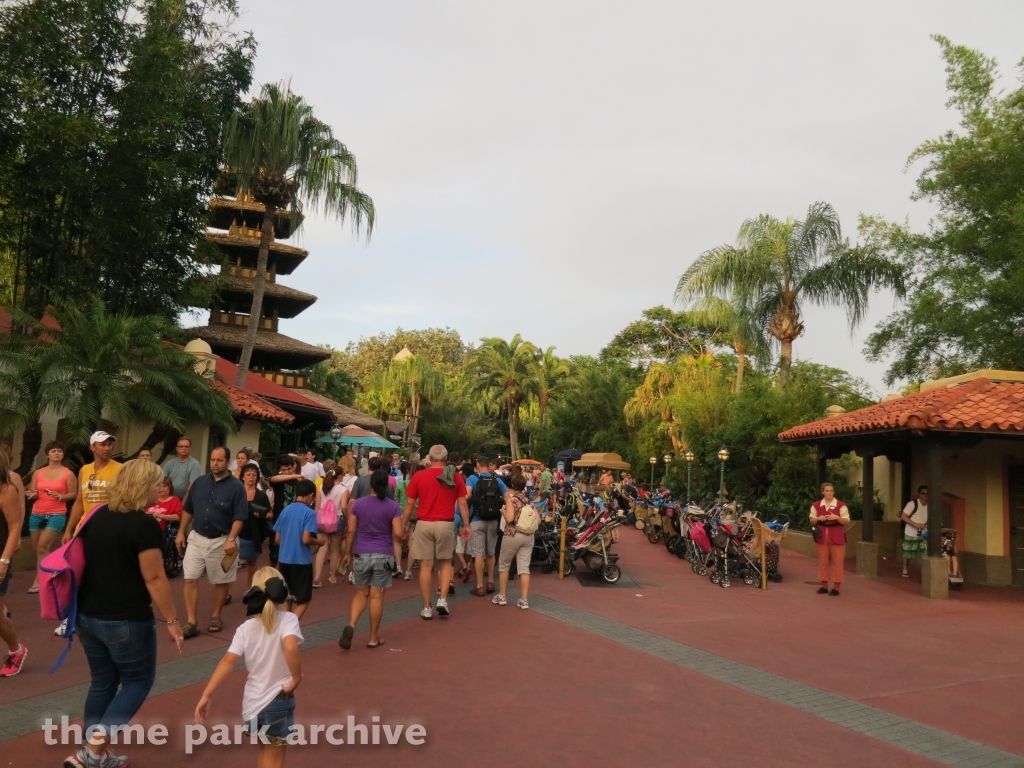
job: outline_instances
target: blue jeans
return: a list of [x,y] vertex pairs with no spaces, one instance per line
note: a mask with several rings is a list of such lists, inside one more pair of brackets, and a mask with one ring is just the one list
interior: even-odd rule
[[96,619],[78,613],[76,627],[90,667],[91,682],[84,708],[84,727],[99,724],[109,727],[126,725],[141,707],[154,683],[157,651],[156,630],[154,621],[121,621]]

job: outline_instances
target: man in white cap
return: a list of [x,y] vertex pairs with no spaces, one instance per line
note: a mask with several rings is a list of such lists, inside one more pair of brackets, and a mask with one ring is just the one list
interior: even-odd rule
[[123,466],[119,463],[111,460],[111,456],[115,437],[101,430],[93,433],[90,438],[90,447],[95,461],[82,467],[79,474],[79,493],[73,505],[70,519],[63,535],[63,542],[66,543],[71,537],[85,513],[92,510],[96,505],[108,503],[108,487]]

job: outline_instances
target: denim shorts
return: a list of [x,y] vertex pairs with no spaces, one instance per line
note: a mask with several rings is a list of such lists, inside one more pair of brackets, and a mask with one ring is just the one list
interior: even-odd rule
[[67,514],[31,514],[29,518],[29,528],[30,532],[45,530],[52,530],[58,533],[62,532],[66,524],[67,518]]
[[259,546],[252,540],[238,538],[239,552],[239,558],[248,563],[255,563],[259,558],[262,552],[262,542]]
[[360,587],[366,587],[387,588],[392,586],[392,574],[395,564],[393,555],[371,553],[373,554],[356,554],[353,567],[355,586]]
[[[295,699],[293,694],[281,693],[264,707],[255,717],[255,730],[258,731],[265,726],[268,726],[264,733],[270,743],[278,745],[284,744],[289,735],[294,722]],[[251,732],[253,724],[252,721],[246,724],[246,729]]]

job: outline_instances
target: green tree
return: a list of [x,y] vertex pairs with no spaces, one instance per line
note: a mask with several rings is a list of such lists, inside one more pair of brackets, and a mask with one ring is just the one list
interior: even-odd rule
[[571,369],[567,361],[558,357],[554,353],[554,347],[549,347],[537,356],[535,372],[539,426],[543,427],[546,411],[550,402],[559,398],[566,386]]
[[83,306],[97,293],[113,311],[137,315],[160,314],[173,319],[194,302],[204,274],[217,255],[203,243],[207,200],[218,172],[222,127],[250,83],[254,46],[251,37],[231,32],[236,13],[235,0],[29,0],[0,4],[0,197],[0,293],[5,301],[39,318],[48,305],[64,299]]
[[695,316],[687,312],[675,312],[663,306],[658,306],[643,311],[641,319],[633,322],[615,336],[612,341],[600,352],[601,359],[626,362],[633,366],[646,369],[657,363],[672,363],[681,356],[702,355],[710,351],[714,343],[715,325],[703,322],[703,318]]
[[[948,106],[960,112],[960,126],[918,146],[907,163],[924,162],[914,199],[927,201],[936,214],[924,232],[913,232],[908,225],[888,222],[879,217],[862,217],[861,229],[869,242],[908,269],[911,274],[907,304],[885,320],[868,339],[867,352],[871,359],[891,359],[886,378],[890,384],[899,379],[918,380],[981,368],[1023,369],[1024,347],[1018,342],[1024,322],[1024,85],[1003,93],[996,90],[998,71],[996,60],[937,35],[947,73]],[[1017,69],[1024,73],[1024,61]]]
[[749,302],[742,295],[734,294],[728,300],[715,296],[704,296],[698,302],[691,315],[696,320],[715,329],[714,336],[719,337],[733,349],[737,357],[737,364],[734,382],[734,394],[741,392],[746,362],[748,354],[767,362],[770,358],[770,347],[762,326],[759,325]]
[[445,391],[445,377],[434,369],[428,358],[417,355],[402,360],[392,361],[386,377],[386,384],[403,405],[404,413],[400,411],[391,415],[408,419],[408,435],[417,435],[423,401],[440,397]]
[[843,309],[851,329],[861,321],[867,309],[869,293],[874,289],[891,288],[900,296],[904,290],[904,270],[900,265],[868,248],[852,248],[842,237],[838,215],[830,205],[820,202],[811,205],[803,221],[782,221],[767,215],[748,220],[740,227],[736,246],[722,245],[705,252],[681,276],[676,289],[676,299],[686,302],[705,296],[735,297],[752,308],[755,321],[767,327],[769,334],[779,342],[781,350],[780,384],[784,385],[792,362],[792,343],[803,333],[802,308],[804,302]]
[[239,360],[236,385],[244,386],[261,316],[269,251],[278,212],[289,209],[295,222],[306,205],[343,221],[350,219],[356,232],[365,223],[368,238],[374,225],[375,211],[372,199],[357,188],[357,165],[354,155],[334,136],[332,128],[315,117],[312,107],[287,87],[269,84],[263,86],[260,97],[238,108],[227,123],[224,136],[224,161],[238,183],[238,194],[248,194],[264,207],[262,228],[249,324]]
[[510,450],[513,461],[522,457],[519,442],[521,410],[527,399],[536,394],[536,357],[539,350],[531,343],[523,340],[517,333],[510,341],[495,337],[481,339],[481,346],[473,352],[470,358],[467,371],[476,391],[480,393],[499,395],[503,401],[508,415]]
[[381,333],[371,337],[363,337],[357,342],[350,342],[344,351],[339,354],[339,363],[359,382],[387,370],[396,354],[406,347],[414,354],[427,359],[434,369],[449,377],[464,372],[466,356],[469,350],[457,331],[449,328],[430,328],[419,330],[408,330],[399,328],[393,333]]
[[434,397],[424,404],[421,426],[423,445],[442,444],[467,456],[473,453],[491,453],[506,443],[500,428],[501,422],[486,412],[488,403],[473,390],[466,375],[461,374],[445,378],[444,394]]
[[[84,443],[102,420],[123,427],[133,421],[154,423],[154,431],[144,445],[151,448],[167,430],[183,431],[188,423],[199,422],[230,432],[235,430],[234,415],[226,396],[195,370],[195,357],[162,340],[175,329],[171,322],[159,316],[133,317],[108,313],[103,301],[96,297],[85,312],[69,303],[59,303],[52,311],[52,322],[40,323],[16,309],[13,314],[22,331],[11,334],[0,349],[0,387],[5,405],[0,411],[0,430],[31,426],[41,435],[37,420],[42,413],[53,413],[64,420],[64,429],[71,439]],[[14,379],[19,372],[24,377],[21,384]],[[38,447],[26,458],[30,463]]]
[[330,398],[339,403],[350,406],[355,402],[356,390],[356,382],[344,367],[343,353],[329,347],[332,357],[306,369],[307,386],[310,390]]

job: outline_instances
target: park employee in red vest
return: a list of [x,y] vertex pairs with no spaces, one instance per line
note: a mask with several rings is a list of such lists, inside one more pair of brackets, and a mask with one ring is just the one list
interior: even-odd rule
[[[809,516],[811,525],[816,527],[815,540],[818,554],[820,587],[816,593],[838,596],[840,586],[843,580],[846,540],[845,527],[851,523],[849,511],[845,503],[835,498],[835,492],[832,484],[824,483],[821,487],[822,499],[812,504]],[[833,583],[829,591],[829,580]]]

